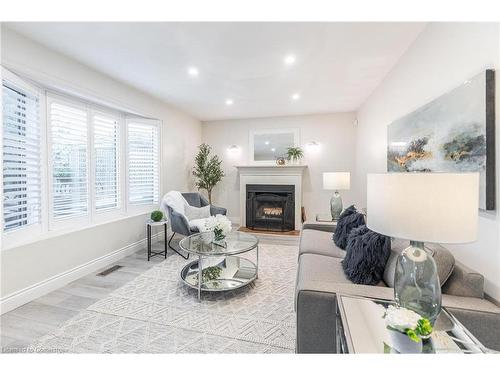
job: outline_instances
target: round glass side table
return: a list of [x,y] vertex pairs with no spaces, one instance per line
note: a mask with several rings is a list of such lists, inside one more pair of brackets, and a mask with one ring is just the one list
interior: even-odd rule
[[[259,241],[257,237],[243,232],[233,231],[227,235],[223,243],[214,243],[214,234],[210,232],[198,233],[185,238],[180,241],[180,247],[185,251],[198,257],[198,259],[186,264],[181,271],[181,278],[186,285],[198,290],[198,299],[201,300],[201,291],[216,292],[227,291],[243,287],[258,278],[258,245]],[[239,255],[253,250],[256,250],[256,263]]]

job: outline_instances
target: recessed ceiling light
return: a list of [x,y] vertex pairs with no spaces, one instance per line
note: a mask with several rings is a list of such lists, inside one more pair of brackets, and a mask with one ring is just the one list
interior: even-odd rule
[[296,59],[295,55],[291,54],[284,56],[284,61],[285,65],[291,65],[295,63]]
[[265,141],[265,145],[269,145],[269,141]]
[[188,73],[191,77],[195,77],[199,75],[199,72],[197,68],[195,67],[189,67],[187,71]]
[[300,99],[301,97],[299,93],[294,93],[291,97],[292,100],[296,101]]
[[277,150],[275,148],[271,148],[271,151],[274,152]]
[[234,103],[232,99],[226,99],[225,104],[228,106],[230,106]]

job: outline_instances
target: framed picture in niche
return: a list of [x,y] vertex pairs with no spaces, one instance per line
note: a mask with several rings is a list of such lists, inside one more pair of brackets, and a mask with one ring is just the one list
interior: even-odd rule
[[496,210],[495,185],[495,70],[487,70],[468,80],[461,85],[390,124],[387,133],[387,171],[393,172],[480,172],[479,207],[484,210]]

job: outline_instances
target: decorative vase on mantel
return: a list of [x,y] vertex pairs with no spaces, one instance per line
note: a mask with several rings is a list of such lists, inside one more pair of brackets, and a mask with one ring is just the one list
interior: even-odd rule
[[286,163],[286,161],[284,157],[278,157],[276,160],[276,164],[279,166],[284,166]]

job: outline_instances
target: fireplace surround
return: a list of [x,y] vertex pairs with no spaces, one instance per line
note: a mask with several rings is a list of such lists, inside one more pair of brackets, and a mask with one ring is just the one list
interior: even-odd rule
[[294,219],[295,217],[294,230],[300,230],[301,226],[302,189],[302,180],[304,172],[307,168],[307,165],[287,165],[283,166],[271,165],[240,165],[235,167],[237,168],[239,180],[239,201],[240,205],[239,214],[239,218],[234,218],[235,221],[239,221],[240,226],[247,227],[246,220],[246,186],[251,184],[256,185],[293,185],[295,189],[294,199],[295,203]]
[[276,185],[254,184],[246,184],[246,227],[252,229],[275,231],[290,231],[295,229],[295,185]]

